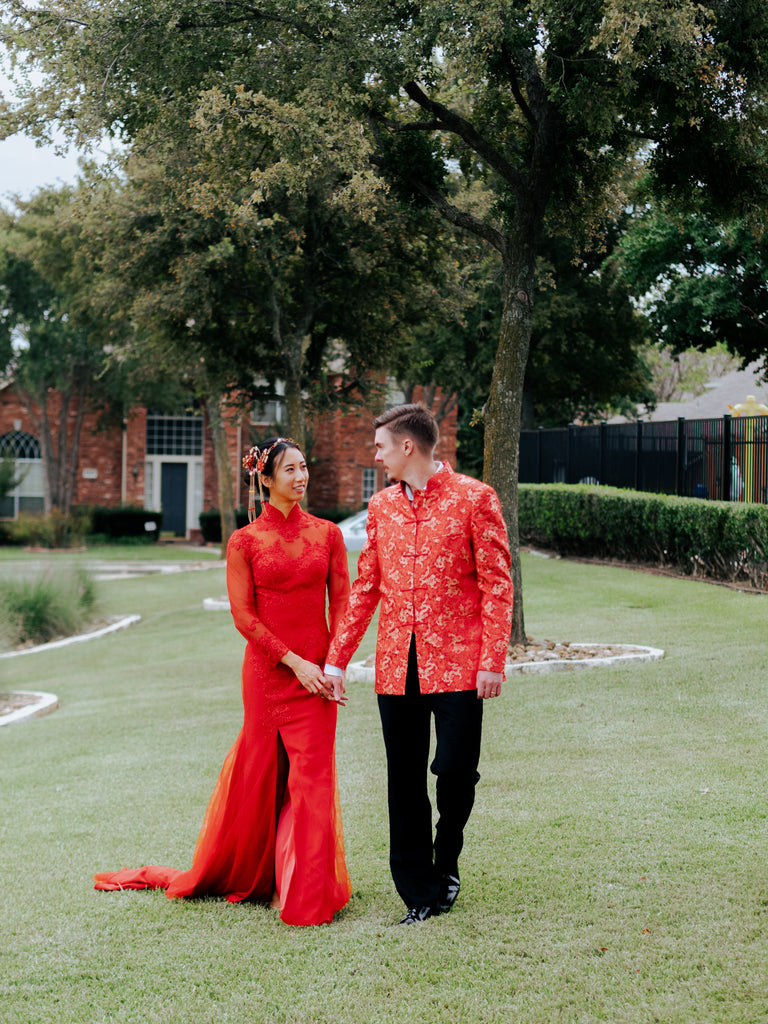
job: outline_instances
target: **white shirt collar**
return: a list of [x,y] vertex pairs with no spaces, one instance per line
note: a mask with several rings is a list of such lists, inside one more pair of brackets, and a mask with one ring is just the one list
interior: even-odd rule
[[[406,481],[403,484],[406,495],[408,498],[409,502],[413,503],[414,494],[413,490],[410,485]],[[437,469],[434,475],[441,470],[443,466],[443,462],[437,462]]]

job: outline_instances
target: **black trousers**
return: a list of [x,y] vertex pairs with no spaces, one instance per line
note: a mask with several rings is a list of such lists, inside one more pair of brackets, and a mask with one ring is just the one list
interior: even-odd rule
[[[458,860],[463,844],[463,832],[474,803],[481,741],[483,702],[478,699],[476,690],[454,693],[420,694],[415,642],[413,635],[410,647],[405,695],[377,695],[387,759],[390,838],[390,867],[397,891],[408,907],[433,905],[438,897],[443,874],[458,875]],[[435,793],[438,817],[433,841],[431,804],[428,793],[427,779],[432,715],[435,721],[436,751],[430,769],[436,777]]]

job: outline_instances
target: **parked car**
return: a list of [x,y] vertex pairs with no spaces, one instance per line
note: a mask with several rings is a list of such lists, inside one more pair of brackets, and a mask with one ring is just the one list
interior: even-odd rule
[[341,531],[348,551],[360,551],[366,539],[366,528],[368,512],[367,508],[337,523]]

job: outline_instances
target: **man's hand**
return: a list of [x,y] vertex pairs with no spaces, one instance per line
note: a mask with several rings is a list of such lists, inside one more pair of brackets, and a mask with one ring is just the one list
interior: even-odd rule
[[477,674],[477,693],[478,699],[486,699],[499,696],[501,693],[502,684],[504,677],[502,673],[491,672],[487,671],[479,671]]
[[329,674],[325,673],[325,683],[331,687],[332,695],[328,698],[343,706],[346,704],[347,700],[345,689],[344,675]]

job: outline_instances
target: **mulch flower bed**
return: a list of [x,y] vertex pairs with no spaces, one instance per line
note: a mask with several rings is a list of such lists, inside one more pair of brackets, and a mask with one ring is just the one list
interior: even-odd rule
[[13,693],[0,693],[0,717],[11,713],[24,707],[37,703],[40,699],[39,695],[35,694]]

